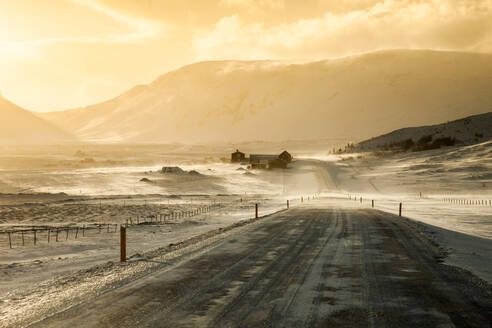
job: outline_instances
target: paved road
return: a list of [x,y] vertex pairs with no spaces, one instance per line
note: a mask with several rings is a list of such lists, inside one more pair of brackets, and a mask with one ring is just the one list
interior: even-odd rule
[[205,253],[169,270],[163,270],[104,295],[89,303],[84,303],[37,323],[34,327],[455,327],[489,327],[492,316],[492,300],[490,292],[470,282],[472,277],[463,271],[441,264],[438,249],[404,221],[393,215],[371,210],[346,210],[320,206],[307,205],[274,215],[222,240]]

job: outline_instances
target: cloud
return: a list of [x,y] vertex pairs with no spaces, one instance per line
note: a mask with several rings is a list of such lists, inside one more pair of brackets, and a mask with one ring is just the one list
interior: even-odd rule
[[146,19],[129,15],[119,11],[111,7],[107,6],[96,0],[70,0],[73,2],[80,5],[86,6],[98,12],[103,14],[116,21],[123,24],[128,28],[128,32],[112,34],[104,38],[101,38],[103,42],[136,42],[141,41],[147,38],[154,38],[159,36],[163,29],[165,24],[154,20]]
[[441,1],[387,0],[377,2],[366,9],[339,13],[327,12],[321,17],[301,20],[292,23],[267,26],[261,23],[247,23],[242,20],[240,14],[222,18],[211,30],[195,34],[193,45],[198,59],[213,59],[236,58],[247,59],[296,57],[301,58],[325,58],[389,48],[423,48],[457,50],[471,50],[492,37],[492,0],[447,0]]
[[[164,32],[168,32],[172,27],[168,24],[149,19],[145,19],[125,14],[102,4],[96,0],[70,0],[70,2],[76,5],[89,8],[96,13],[101,14],[106,17],[105,25],[107,26],[109,31],[96,33],[92,32],[86,32],[86,35],[75,32],[72,36],[68,31],[65,36],[47,35],[33,39],[17,41],[4,42],[0,44],[0,52],[4,54],[18,54],[22,53],[27,54],[26,50],[42,46],[48,46],[60,43],[99,43],[103,44],[112,43],[133,43],[144,42],[149,39],[160,37]],[[83,30],[83,27],[79,28],[75,25],[70,27],[71,30]],[[91,22],[90,15],[84,23]],[[102,22],[98,21],[99,25]]]
[[389,48],[421,48],[492,52],[492,0],[200,0],[35,0],[0,1],[0,87],[10,98],[29,108],[41,110],[69,108],[110,98],[137,84],[148,83],[163,73],[198,60],[231,59],[324,59]]
[[[24,60],[42,60],[40,48],[48,47],[63,43],[70,44],[122,44],[143,43],[156,38],[160,37],[164,34],[170,32],[172,28],[169,24],[146,18],[134,17],[107,6],[96,0],[69,0],[72,4],[88,8],[96,14],[102,14],[106,21],[106,25],[109,31],[97,33],[89,32],[85,35],[78,33],[71,34],[67,31],[68,36],[51,36],[47,35],[34,39],[19,41],[13,41],[0,43],[0,53],[6,62],[10,63],[17,62]],[[91,21],[90,16],[86,20]],[[76,31],[73,26],[70,27]]]

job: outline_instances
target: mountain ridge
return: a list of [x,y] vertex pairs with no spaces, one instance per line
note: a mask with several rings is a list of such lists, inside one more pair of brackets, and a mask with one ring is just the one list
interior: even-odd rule
[[0,144],[33,144],[54,143],[76,141],[76,138],[67,132],[51,123],[44,120],[35,115],[31,112],[18,106],[6,99],[0,94],[0,116],[2,119],[0,122]]
[[351,149],[352,151],[363,150],[372,150],[385,148],[390,149],[395,148],[406,148],[416,150],[425,150],[442,145],[446,142],[462,145],[470,145],[485,142],[492,140],[492,111],[487,113],[474,115],[441,124],[402,128],[358,143]]
[[210,61],[193,63],[162,75],[149,84],[136,86],[119,96],[87,107],[41,114],[39,116],[59,126],[66,127],[82,140],[95,141],[167,143],[172,142],[202,142],[264,140],[271,141],[291,139],[346,137],[360,140],[410,125],[433,124],[473,114],[488,112],[492,106],[492,55],[486,54],[424,50],[390,50],[320,61],[298,63],[272,60],[250,61]]

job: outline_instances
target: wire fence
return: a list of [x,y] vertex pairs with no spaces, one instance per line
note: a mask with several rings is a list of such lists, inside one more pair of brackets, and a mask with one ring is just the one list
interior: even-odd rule
[[131,226],[138,225],[161,224],[169,223],[180,219],[189,218],[202,214],[208,213],[215,209],[222,208],[222,203],[214,203],[214,204],[203,206],[190,210],[179,210],[168,213],[160,213],[149,215],[139,215],[127,218],[125,224],[111,223],[94,223],[78,225],[74,224],[61,226],[39,225],[33,225],[29,226],[23,225],[13,225],[6,228],[0,228],[0,247],[4,247],[13,248],[25,246],[32,246],[55,243],[87,237],[95,236],[104,233],[117,233],[119,225]]
[[[62,226],[42,225],[34,225],[30,226],[22,225],[13,225],[6,228],[0,228],[0,248],[16,248],[21,247],[45,245],[84,238],[99,236],[104,233],[118,233],[118,226],[128,227],[142,225],[160,225],[179,222],[185,219],[190,218],[209,213],[215,210],[222,209],[229,206],[240,213],[256,213],[254,217],[258,217],[258,204],[262,205],[267,203],[268,199],[247,199],[239,198],[236,202],[224,204],[216,202],[191,209],[181,209],[170,211],[160,211],[154,214],[138,215],[127,217],[122,223],[105,223],[71,224]],[[313,199],[317,196],[308,196],[293,200],[287,200],[285,206],[277,203],[261,208],[263,215],[272,213],[278,211],[279,207],[288,208],[294,203],[302,203],[308,200]],[[233,215],[233,211],[227,214]]]

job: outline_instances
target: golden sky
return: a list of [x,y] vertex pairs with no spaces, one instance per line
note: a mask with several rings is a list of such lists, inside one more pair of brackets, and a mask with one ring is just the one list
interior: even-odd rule
[[28,109],[38,111],[59,110],[92,104],[118,95],[135,85],[150,82],[165,72],[196,61],[231,59],[324,59],[383,49],[402,48],[492,52],[492,0],[161,0],[0,0],[0,91],[4,97]]

